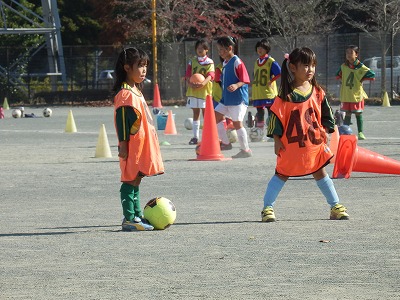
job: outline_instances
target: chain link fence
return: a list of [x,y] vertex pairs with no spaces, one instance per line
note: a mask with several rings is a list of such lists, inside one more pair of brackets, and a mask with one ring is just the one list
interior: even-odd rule
[[[76,101],[110,99],[113,82],[113,70],[118,54],[122,50],[109,46],[65,46],[63,50],[67,74],[66,91],[60,76],[49,76],[48,71],[49,60],[46,48],[29,50],[16,48],[0,48],[0,98],[8,97],[9,103],[33,103],[37,101],[50,102],[44,95],[57,95],[61,103],[63,98],[76,98]],[[369,97],[381,97],[381,42],[365,33],[356,34],[336,34],[324,36],[314,36],[296,37],[295,42],[296,46],[307,46],[315,51],[318,61],[316,74],[318,82],[325,87],[327,94],[334,98],[338,97],[340,84],[334,76],[345,59],[345,50],[347,45],[354,44],[360,46],[360,59],[376,72],[377,76],[376,81],[364,83],[364,87]],[[163,43],[158,45],[158,84],[162,100],[181,100],[185,98],[186,86],[181,79],[184,75],[188,60],[195,55],[195,40],[178,43]],[[393,44],[386,59],[387,64],[386,75],[386,90],[390,93],[392,89],[397,95],[400,91],[400,35],[393,37]],[[252,79],[254,63],[257,58],[255,46],[259,39],[247,39],[239,41],[239,51],[238,55],[244,62]],[[269,38],[272,50],[269,54],[280,63],[284,60],[284,53],[288,53],[292,50],[285,48],[285,39],[278,37]],[[145,83],[144,92],[146,99],[153,100],[153,82]],[[215,41],[211,41],[209,55],[217,63],[219,58]],[[133,45],[143,49],[152,57],[152,45],[147,43],[142,45]],[[153,65],[148,68],[148,78],[153,81]],[[388,35],[387,44],[391,42]]]

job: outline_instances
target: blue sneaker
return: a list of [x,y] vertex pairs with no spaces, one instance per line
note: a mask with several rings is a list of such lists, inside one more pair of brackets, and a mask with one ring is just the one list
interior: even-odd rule
[[135,217],[134,220],[131,221],[127,221],[124,217],[122,224],[122,231],[149,231],[154,230],[154,227],[146,222],[143,222],[140,217]]

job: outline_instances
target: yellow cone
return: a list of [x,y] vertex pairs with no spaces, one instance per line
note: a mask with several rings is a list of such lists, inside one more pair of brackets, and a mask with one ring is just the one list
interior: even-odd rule
[[385,107],[389,107],[391,106],[390,103],[388,96],[388,93],[386,92],[384,92],[382,102],[382,106]]
[[100,128],[100,130],[97,143],[95,154],[95,158],[110,158],[112,157],[111,150],[109,144],[107,135],[104,124],[102,124]]
[[78,131],[77,130],[74,119],[72,112],[72,110],[70,110],[68,114],[67,123],[66,122],[65,132],[69,133],[73,133]]
[[9,106],[8,101],[6,96],[4,99],[3,105],[3,109],[5,110],[9,110],[10,109]]

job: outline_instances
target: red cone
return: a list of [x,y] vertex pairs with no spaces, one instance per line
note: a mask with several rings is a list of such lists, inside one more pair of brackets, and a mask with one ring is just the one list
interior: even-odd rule
[[169,135],[177,135],[177,132],[174,119],[172,112],[172,110],[170,110],[169,109],[168,114],[166,125],[164,132],[164,134]]
[[160,95],[158,84],[156,83],[154,87],[153,96],[153,102],[152,106],[155,108],[162,108],[161,100]]
[[357,172],[363,172],[387,174],[393,174],[400,175],[400,162],[358,146],[357,145],[357,139],[355,135],[341,135],[339,141],[336,160],[334,167],[332,178],[349,178],[352,171]]
[[211,94],[206,97],[206,106],[204,118],[204,124],[202,133],[202,137],[200,149],[200,153],[195,160],[199,160],[206,161],[204,160],[212,161],[231,160],[231,158],[225,158],[222,153],[221,155],[220,144],[216,124],[215,114],[213,106]]

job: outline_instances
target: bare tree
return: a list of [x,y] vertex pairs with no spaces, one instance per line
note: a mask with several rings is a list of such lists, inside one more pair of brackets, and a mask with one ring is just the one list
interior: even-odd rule
[[[157,32],[159,41],[170,42],[175,42],[190,38],[198,38],[200,37],[209,38],[222,35],[227,35],[240,36],[243,31],[249,30],[248,28],[236,25],[235,20],[241,16],[241,7],[229,5],[229,1],[219,0],[201,0],[197,1],[175,0],[157,0]],[[113,15],[119,25],[125,33],[129,33],[131,37],[125,36],[128,40],[133,38],[138,39],[148,39],[151,35],[151,1],[145,0],[114,0],[113,5],[113,10],[109,12]]]
[[338,5],[335,1],[317,0],[298,1],[288,0],[243,0],[242,2],[247,6],[248,12],[248,17],[252,30],[257,30],[260,35],[264,35],[272,37],[276,35],[283,37],[286,45],[282,45],[283,50],[288,51],[296,47],[296,41],[297,37],[313,34],[326,34],[334,30],[334,21],[338,14]]
[[[368,34],[377,40],[381,48],[381,86],[382,94],[386,93],[386,56],[388,51],[392,45],[392,37],[400,32],[400,0],[394,0],[390,1],[384,0],[375,0],[363,1],[349,0],[343,1],[343,6],[341,12],[343,19],[350,25]],[[367,16],[366,20],[355,19],[353,16],[359,13],[363,14]]]

